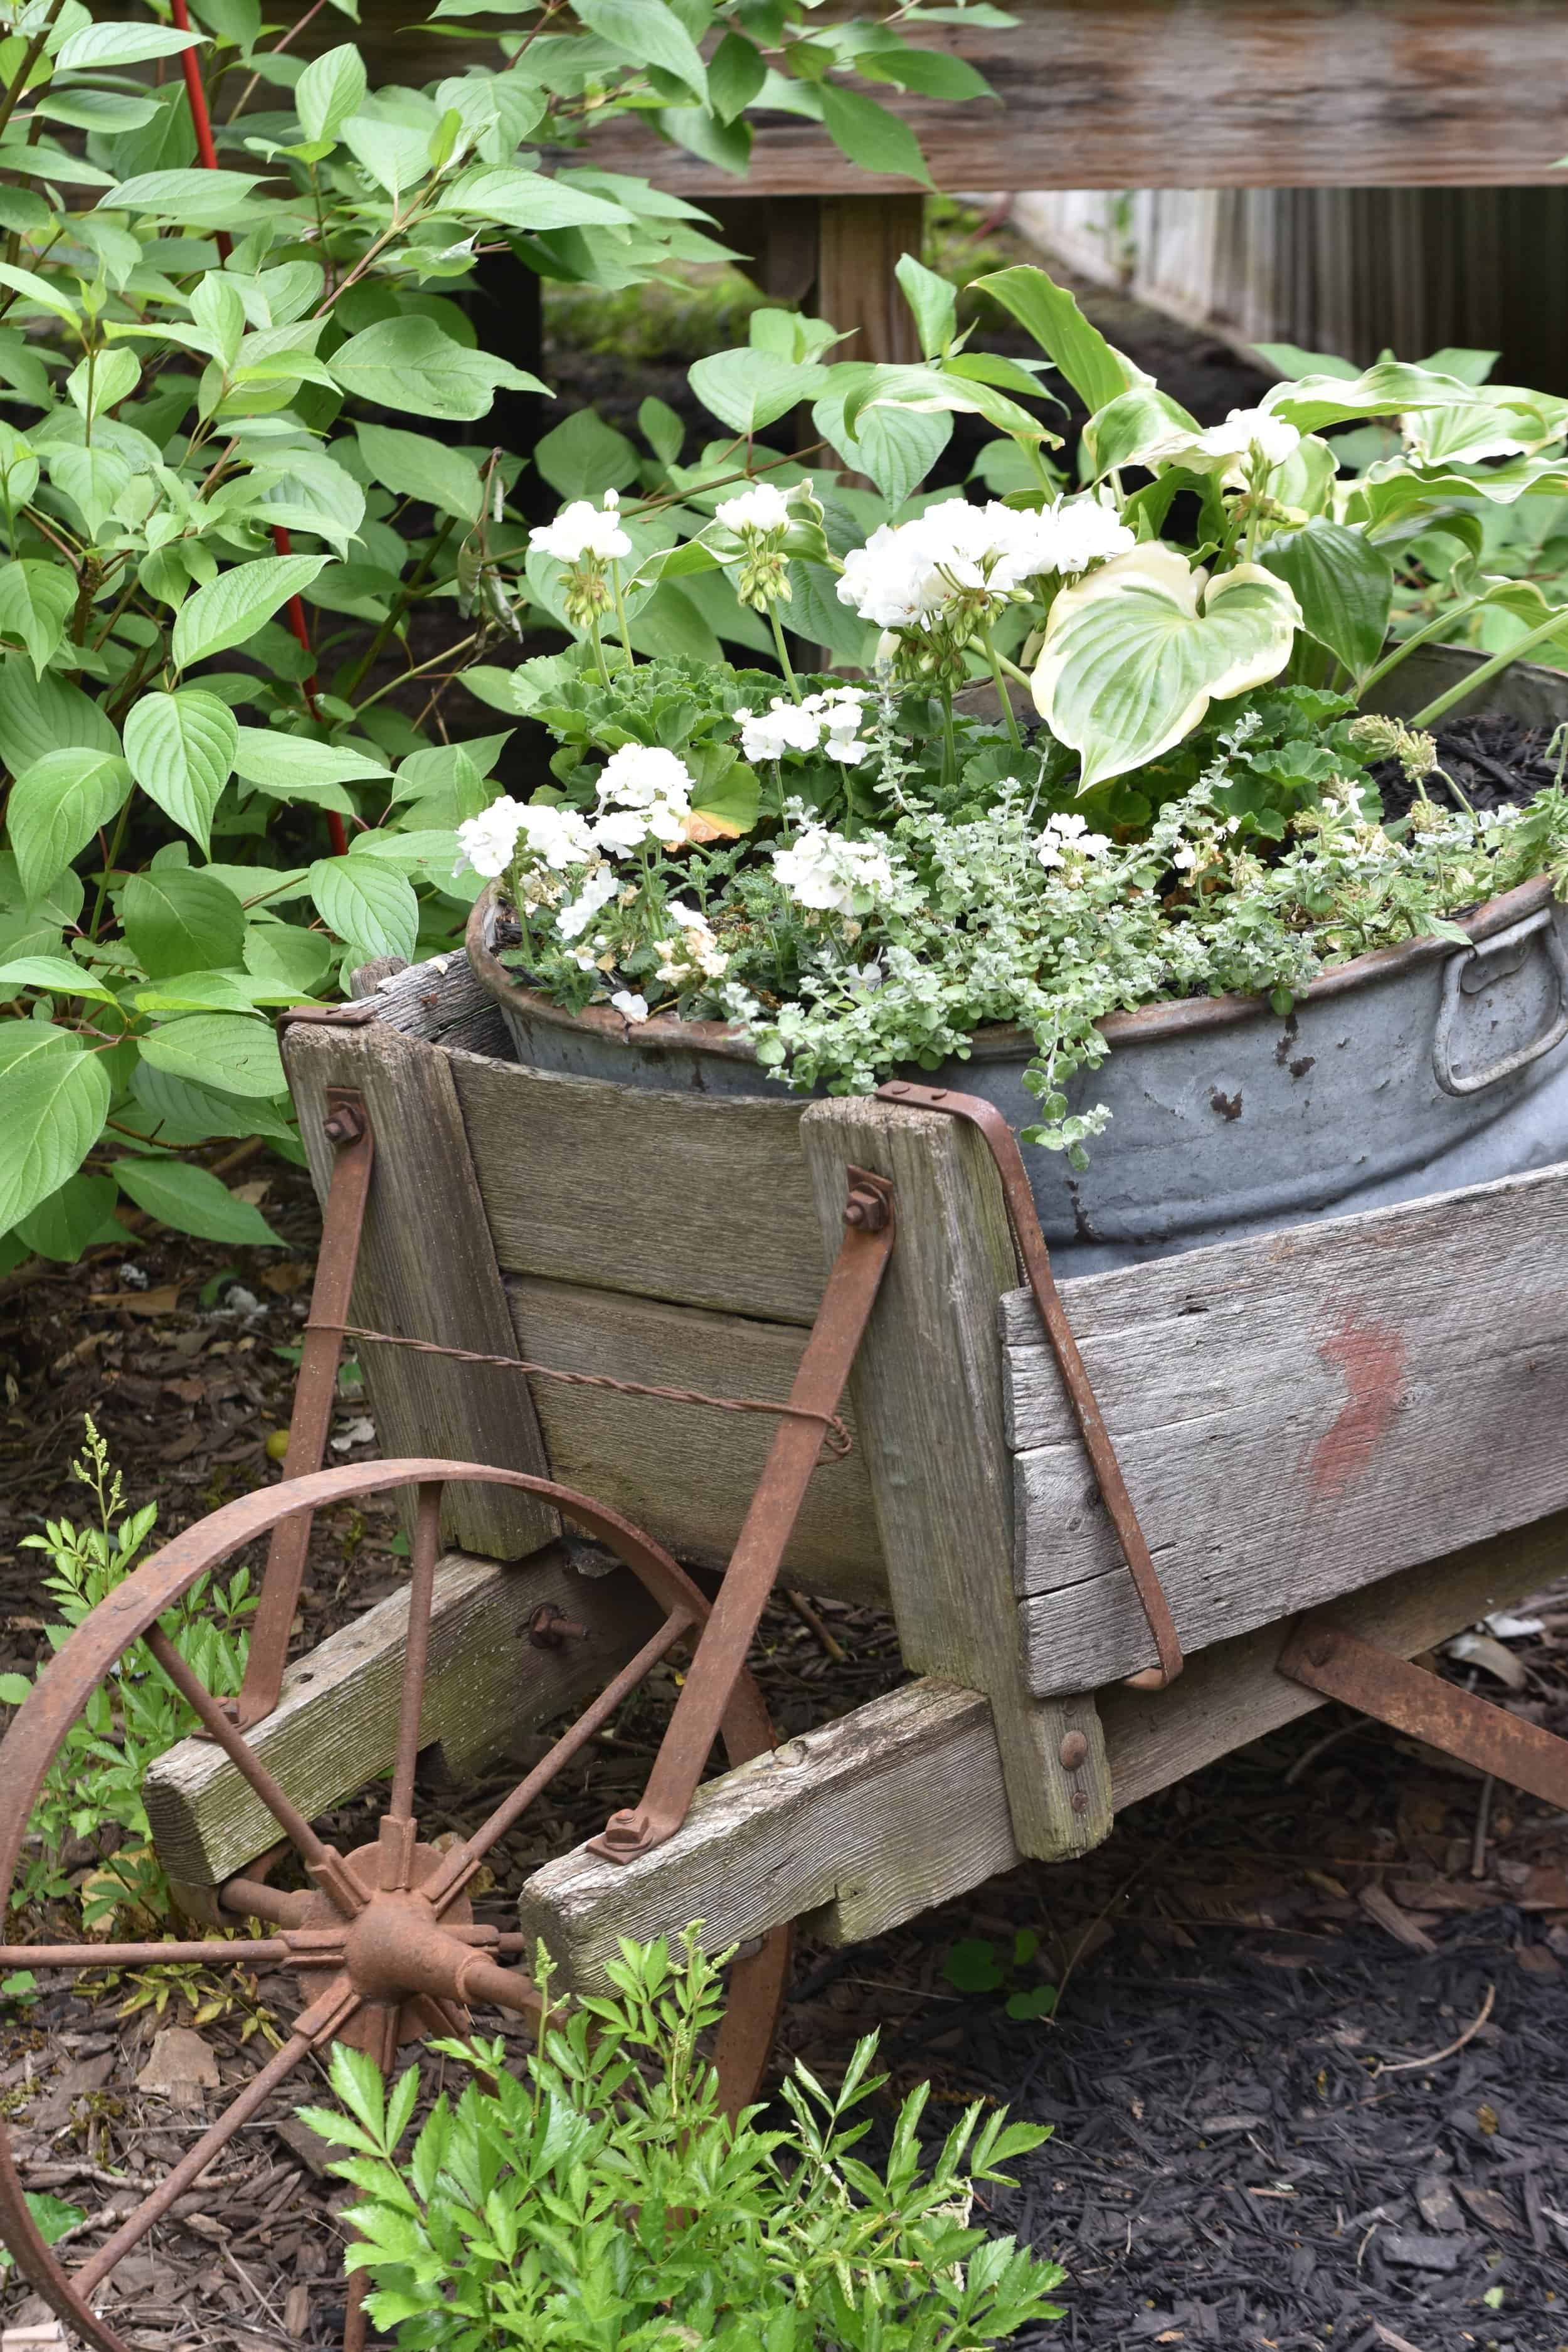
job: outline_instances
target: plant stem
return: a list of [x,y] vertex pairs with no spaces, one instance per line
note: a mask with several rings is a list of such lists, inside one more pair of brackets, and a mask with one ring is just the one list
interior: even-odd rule
[[16,74],[0,101],[0,134],[4,131],[26,88],[32,70],[61,11],[64,0],[51,0],[51,5],[42,23],[31,38],[18,64]]
[[1496,656],[1415,714],[1408,723],[1415,729],[1428,729],[1451,709],[1468,698],[1537,646],[1560,634],[1568,633],[1568,608],[1555,610],[1548,620],[1529,632],[1507,650]]
[[994,646],[991,629],[988,624],[983,628],[983,642],[1002,709],[1003,715],[1013,748],[1020,759],[1024,756],[1025,747],[1013,709],[999,656]]
[[1362,682],[1360,692],[1363,695],[1415,649],[1452,627],[1485,601],[1484,595],[1478,595],[1442,612],[1433,620],[1405,639],[1374,667]]
[[455,519],[447,516],[410,578],[403,584],[386,617],[342,688],[342,698],[349,700],[363,680],[419,589],[423,586],[444,543],[455,526]]
[[127,828],[132,803],[135,797],[135,788],[133,784],[121,808],[114,835],[107,851],[104,871],[99,886],[89,933],[89,939],[96,939],[107,898],[110,876],[116,867]]
[[598,617],[595,614],[590,617],[591,639],[600,682],[607,689],[611,683],[602,640]]
[[778,618],[775,601],[769,599],[767,606],[768,614],[783,673],[792,697],[798,703],[801,698],[800,688],[790,660],[783,630]]
[[630,642],[629,628],[625,603],[620,564],[618,559],[612,558],[610,568],[618,629],[625,656],[625,666],[628,670],[635,666],[635,658]]
[[951,689],[944,686],[941,690],[943,732],[943,784],[950,786],[957,783],[957,757]]

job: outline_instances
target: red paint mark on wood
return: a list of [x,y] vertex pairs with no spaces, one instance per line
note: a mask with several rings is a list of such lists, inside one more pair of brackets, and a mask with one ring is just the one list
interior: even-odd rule
[[1353,1308],[1345,1311],[1335,1332],[1319,1347],[1319,1356],[1342,1374],[1348,1391],[1347,1400],[1331,1426],[1319,1438],[1310,1456],[1309,1474],[1315,1491],[1334,1496],[1363,1476],[1402,1402],[1405,1351],[1403,1335],[1389,1327],[1361,1318]]

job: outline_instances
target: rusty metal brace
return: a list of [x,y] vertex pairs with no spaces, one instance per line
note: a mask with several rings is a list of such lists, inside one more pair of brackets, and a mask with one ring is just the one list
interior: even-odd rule
[[788,1401],[797,1417],[784,1422],[775,1435],[707,1624],[703,1630],[638,1805],[616,1813],[591,1847],[611,1861],[627,1863],[669,1840],[684,1822],[779,1568],[820,1451],[816,1422],[828,1420],[838,1405],[890,1255],[895,1236],[893,1190],[888,1178],[850,1166],[843,1235]]
[[[322,1129],[335,1150],[311,1301],[295,1389],[284,1468],[286,1482],[321,1468],[331,1421],[342,1341],[331,1328],[347,1318],[374,1159],[374,1135],[363,1097],[352,1087],[329,1087]],[[311,1533],[312,1513],[302,1511],[281,1522],[272,1532],[250,1637],[246,1671],[237,1697],[222,1703],[225,1715],[242,1731],[269,1716],[279,1701]]]
[[1558,1809],[1568,1811],[1568,1741],[1337,1625],[1329,1614],[1304,1616],[1291,1631],[1276,1664],[1279,1674],[1532,1794]]
[[1173,1619],[1075,1337],[1060,1298],[1016,1136],[998,1109],[984,1099],[952,1090],[893,1080],[878,1088],[879,1098],[910,1108],[932,1110],[964,1119],[976,1129],[989,1150],[1001,1180],[1007,1214],[1026,1276],[1054,1354],[1103,1500],[1123,1553],[1160,1664],[1123,1678],[1130,1687],[1151,1690],[1166,1689],[1183,1671],[1184,1654]]

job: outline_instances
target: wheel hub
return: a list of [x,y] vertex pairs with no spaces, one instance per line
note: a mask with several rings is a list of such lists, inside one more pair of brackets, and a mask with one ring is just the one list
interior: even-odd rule
[[364,2004],[335,2038],[374,2055],[384,2046],[386,2012],[395,2005],[398,2044],[468,2028],[462,1989],[463,1968],[482,1957],[476,1948],[450,1931],[472,1926],[472,1905],[462,1894],[449,1901],[440,1919],[418,1889],[439,1871],[444,1856],[435,1846],[416,1843],[407,1855],[407,1885],[382,1885],[384,1875],[402,1876],[402,1858],[385,1838],[353,1850],[345,1858],[348,1872],[369,1894],[363,1908],[347,1922],[330,1895],[320,1888],[311,1894],[299,1927],[286,1937],[295,1954],[292,1964],[307,2008],[336,1976],[345,1973]]

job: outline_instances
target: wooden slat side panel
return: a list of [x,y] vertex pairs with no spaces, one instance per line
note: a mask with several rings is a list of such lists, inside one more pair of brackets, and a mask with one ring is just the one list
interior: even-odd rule
[[[1011,1831],[991,1709],[980,1694],[934,1678],[902,1688],[702,1787],[682,1832],[664,1848],[622,1870],[581,1848],[538,1871],[522,1890],[522,1924],[543,1937],[574,1983],[597,1990],[619,1933],[647,1938],[701,1917],[708,1947],[715,1950],[809,1909],[813,1928],[832,1944],[851,1944],[885,1932],[933,1904],[952,1899],[1022,1859]],[[1206,1651],[1166,1694],[1107,1691],[1100,1704],[1118,1811],[1323,1704],[1319,1696],[1273,1671],[1287,1628],[1276,1625]],[[1568,1512],[1522,1532],[1404,1573],[1349,1600],[1336,1614],[1351,1629],[1405,1657],[1568,1569]]]
[[[1568,1166],[1421,1202],[1258,1237],[1064,1285],[1063,1295],[1185,1646],[1191,1651],[1553,1512],[1568,1502],[1568,1453],[1552,1439],[1568,1408]],[[1002,1307],[1019,1528],[1016,1564],[1034,1688],[1091,1687],[1154,1662],[1151,1643],[1026,1294],[1016,1293]]]
[[[451,1076],[451,1055],[378,1024],[312,1027],[296,1024],[284,1034],[284,1059],[300,1120],[300,1135],[319,1196],[325,1199],[333,1152],[321,1126],[328,1085],[356,1087],[364,1097],[376,1136],[376,1151],[352,1307],[354,1324],[482,1352],[510,1353],[515,1341]],[[382,1454],[479,1462],[548,1475],[548,1461],[523,1381],[448,1359],[366,1344],[362,1359]],[[448,1539],[468,1550],[500,1559],[531,1553],[557,1530],[553,1515],[521,1493],[494,1486],[449,1486],[443,1525]]]
[[[1005,116],[985,100],[956,105],[879,90],[917,131],[938,188],[1152,189],[1160,187],[1442,185],[1549,184],[1563,146],[1564,74],[1561,0],[1013,0],[1014,27],[922,27],[914,39],[970,59],[1005,101]],[[906,190],[910,181],[848,166],[817,123],[777,115],[758,124],[745,187],[752,195]],[[625,116],[595,137],[594,159],[696,198],[734,191],[735,180]],[[1202,108],[1202,156],[1181,131],[1196,102]]]
[[808,1326],[815,1315],[823,1280],[819,1238],[798,1141],[802,1104],[780,1089],[776,1100],[705,1097],[624,1087],[610,1081],[537,1072],[488,1059],[453,1055],[451,1066],[498,1256],[506,1272],[571,1282],[592,1281],[624,1291],[763,1319]]
[[405,969],[370,990],[365,1000],[374,1005],[377,1024],[426,1042],[510,1060],[512,1052],[499,1008],[474,975],[460,949]]
[[[769,1414],[733,1412],[534,1379],[530,1383],[555,1476],[624,1512],[684,1559],[715,1568],[727,1564],[778,1423]],[[785,1398],[805,1346],[805,1333],[786,1324],[755,1322],[600,1289],[513,1276],[506,1283],[518,1348],[528,1359],[553,1367],[720,1395],[763,1399]],[[843,1461],[825,1459],[816,1471],[786,1554],[786,1580],[836,1596],[885,1601],[886,1580],[865,1452],[858,1444]]]

